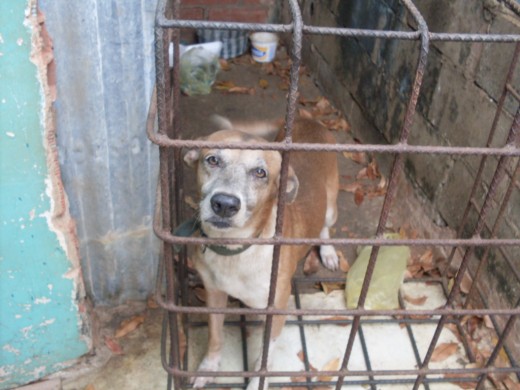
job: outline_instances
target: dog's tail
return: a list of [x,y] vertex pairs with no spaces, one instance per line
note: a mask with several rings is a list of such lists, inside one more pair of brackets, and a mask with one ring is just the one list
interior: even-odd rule
[[241,131],[245,133],[269,139],[274,138],[284,123],[283,119],[267,121],[232,121],[225,117],[215,114],[210,117],[212,122],[219,130],[230,129]]

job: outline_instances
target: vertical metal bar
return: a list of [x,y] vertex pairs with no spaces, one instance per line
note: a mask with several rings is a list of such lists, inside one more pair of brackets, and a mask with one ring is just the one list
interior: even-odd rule
[[[406,322],[405,325],[411,344],[414,355],[415,360],[418,366],[421,362],[421,360],[420,355],[414,333],[410,324],[410,323]],[[399,300],[399,303],[401,308],[405,308],[405,304],[402,296],[400,292],[398,296]],[[428,382],[424,384],[425,390],[430,390]]]
[[[362,326],[360,324],[359,329],[359,335],[362,351],[366,365],[366,367],[368,371],[372,371],[372,367],[368,350],[366,342],[364,335]],[[370,389],[373,390],[377,390],[375,385],[374,382],[374,376],[370,375],[369,377]]]
[[[505,341],[512,330],[514,326],[518,316],[512,315],[509,319],[505,326],[504,330],[500,336],[496,346],[493,351],[486,364],[486,368],[492,367],[495,361],[504,345]],[[478,390],[483,388],[485,380],[487,376],[486,374],[482,374],[479,379],[476,389]]]
[[[486,143],[486,147],[490,147],[494,138],[504,104],[508,93],[507,86],[508,83],[512,82],[520,54],[520,43],[516,44],[515,52],[511,61],[504,86],[501,96],[498,102],[496,111],[490,132]],[[471,208],[471,199],[473,199],[480,184],[488,156],[484,155],[481,160],[473,186],[470,192],[468,203],[464,211],[460,226],[457,232],[457,237],[462,237],[464,230]],[[442,273],[445,276],[453,261],[454,255],[458,247],[453,247],[447,261],[446,266]]]
[[[510,182],[496,218],[490,233],[490,237],[495,237],[500,223],[504,214],[510,198],[515,187],[515,182],[518,176],[519,178],[520,164],[520,159],[518,159],[514,173],[511,178]],[[487,246],[485,251],[479,263],[473,279],[473,282],[467,295],[466,301],[464,303],[464,308],[467,308],[471,298],[475,293],[478,286],[478,280],[481,274],[481,273],[488,261],[491,247]]]
[[[412,15],[418,24],[418,28],[421,33],[421,46],[415,76],[411,94],[408,104],[403,126],[399,139],[399,143],[403,144],[407,143],[422,83],[427,61],[429,46],[428,28],[424,19],[411,0],[403,0],[404,5]],[[383,205],[376,233],[376,237],[381,237],[384,232],[391,206],[396,193],[399,175],[401,174],[404,164],[404,157],[401,153],[395,156]],[[379,250],[379,246],[373,246],[361,290],[357,308],[363,308],[364,306]],[[353,322],[342,363],[341,370],[347,369],[356,336],[360,322],[360,316],[354,316]],[[344,380],[344,376],[339,376],[336,386],[336,390],[340,390]]]
[[[310,371],[310,365],[308,352],[305,334],[305,329],[303,321],[303,316],[298,314],[297,318],[300,337],[300,341],[302,346],[303,360],[305,371],[308,372]],[[298,285],[299,284],[293,280],[293,287],[295,302],[295,306],[297,309],[301,309],[300,295]],[[306,382],[308,385],[311,381],[311,378],[306,377]],[[307,386],[308,390],[312,389],[313,387]]]
[[[492,202],[498,190],[498,186],[505,174],[507,157],[502,156],[499,161],[491,182],[489,190],[485,198],[483,206],[481,210],[473,236],[478,237],[481,233],[484,226],[485,220],[489,211],[492,206]],[[460,292],[460,287],[464,274],[468,268],[469,260],[474,250],[472,247],[467,248],[451,291],[449,295],[445,306],[449,308]],[[443,328],[447,320],[447,315],[442,315],[440,319],[426,355],[420,368],[427,368]],[[514,147],[519,142],[520,136],[520,106],[517,111],[506,143],[506,147]],[[414,386],[414,390],[418,389],[425,376],[424,373],[418,376]]]
[[[243,364],[244,372],[248,370],[248,361],[247,338],[247,325],[246,316],[242,314],[241,313],[239,323],[241,335],[242,343],[242,350]],[[249,378],[245,377],[247,378],[244,378],[244,383],[246,388],[249,382]],[[245,306],[241,303],[240,302],[240,307],[244,307]]]
[[[157,101],[158,125],[158,130],[160,134],[166,134],[170,133],[170,83],[168,68],[169,55],[168,54],[168,38],[163,28],[158,27],[156,22],[155,34],[156,85]],[[163,230],[172,231],[170,202],[171,202],[170,190],[171,152],[168,148],[161,147],[159,150],[160,156],[160,172],[159,180],[161,191],[162,224]],[[163,243],[163,250],[164,263],[166,270],[166,294],[167,300],[172,301],[175,299],[175,292],[173,263],[174,259],[172,246],[167,243]],[[179,357],[178,352],[175,347],[179,345],[178,340],[177,324],[176,313],[167,313],[168,319],[168,328],[170,336],[169,364],[174,367],[179,367]],[[157,9],[156,19],[166,11],[166,0],[161,0]],[[173,384],[175,388],[180,388],[180,383],[179,378],[173,377]],[[167,386],[169,389],[172,384],[171,376],[169,375]]]
[[[290,0],[289,3],[292,17],[293,37],[291,55],[292,63],[290,73],[290,85],[288,97],[288,102],[285,125],[285,142],[288,144],[292,143],[292,131],[296,109],[297,96],[298,92],[299,71],[301,60],[302,37],[303,23],[299,6],[297,0]],[[278,199],[276,225],[275,230],[275,237],[280,237],[282,234],[286,192],[289,163],[289,153],[284,151],[282,154],[282,159]],[[276,292],[276,286],[280,259],[281,245],[275,243],[273,253],[273,260],[271,273],[269,297],[268,298],[268,307],[272,308],[274,303]],[[261,369],[266,371],[267,367],[270,340],[272,328],[273,316],[269,313],[266,318],[262,352]],[[261,376],[259,382],[259,389],[264,389],[265,376]]]

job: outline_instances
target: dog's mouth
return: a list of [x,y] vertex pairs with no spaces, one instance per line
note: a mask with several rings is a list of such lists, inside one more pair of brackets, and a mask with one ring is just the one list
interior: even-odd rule
[[205,222],[210,224],[214,227],[218,229],[226,229],[232,227],[232,225],[229,219],[225,219],[220,217],[214,216],[205,220]]

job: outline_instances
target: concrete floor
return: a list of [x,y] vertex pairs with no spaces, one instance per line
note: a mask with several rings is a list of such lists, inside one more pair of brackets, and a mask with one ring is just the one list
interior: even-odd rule
[[[95,331],[96,355],[87,357],[75,367],[52,376],[55,386],[51,389],[79,390],[140,389],[161,389],[166,387],[166,375],[160,360],[160,331],[162,315],[159,309],[147,307],[140,302],[123,308],[94,310],[98,326]],[[286,83],[281,73],[273,74],[273,66],[253,63],[247,55],[229,62],[229,69],[221,71],[218,76],[219,82],[231,82],[236,86],[251,89],[252,94],[239,94],[215,88],[210,95],[191,97],[183,96],[181,101],[183,130],[183,138],[193,138],[213,131],[208,118],[215,113],[235,119],[252,119],[277,118],[285,116]],[[399,191],[387,227],[397,231],[401,228],[424,237],[436,236],[441,237],[451,236],[451,232],[436,226],[433,222],[435,216],[415,194],[414,189],[404,180],[400,180]],[[365,198],[361,204],[357,205],[352,192],[340,191],[339,203],[340,215],[335,228],[335,237],[370,237],[374,235],[382,205],[383,197]],[[117,340],[122,350],[121,354],[111,353],[104,340],[113,338],[113,333],[123,319],[138,313],[144,315],[144,323],[129,335]],[[300,101],[308,103],[298,106],[301,110],[313,111],[313,105],[307,102],[317,101],[323,94],[309,76],[303,71],[300,84]],[[339,156],[341,184],[347,186],[357,181],[356,177],[366,164],[360,164],[344,156]],[[363,129],[351,129],[351,131],[335,131],[338,142],[354,142],[354,134],[358,134]],[[355,257],[355,248],[338,248],[351,263]],[[377,162],[383,175],[388,178],[389,160],[382,159]],[[194,189],[193,175],[187,170],[185,176],[187,193]],[[277,61],[280,66],[287,66],[287,58],[282,48]],[[321,268],[316,275],[331,276],[329,271]],[[364,185],[377,185],[380,179],[373,181],[365,179]]]

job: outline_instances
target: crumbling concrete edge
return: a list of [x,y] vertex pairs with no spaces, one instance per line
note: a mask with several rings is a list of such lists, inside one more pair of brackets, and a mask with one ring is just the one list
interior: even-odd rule
[[41,90],[42,99],[40,116],[43,130],[42,138],[45,152],[48,175],[45,180],[46,194],[50,201],[50,209],[40,215],[46,219],[50,231],[54,233],[70,264],[70,268],[62,277],[72,280],[73,286],[71,297],[73,305],[77,307],[78,317],[78,327],[82,341],[92,350],[91,324],[89,314],[89,306],[86,299],[85,288],[81,270],[79,243],[75,221],[70,214],[68,198],[62,180],[56,138],[56,115],[54,105],[57,93],[56,86],[56,71],[52,40],[45,26],[45,17],[38,7],[37,0],[29,0],[26,12],[25,25],[31,30],[31,54],[30,59],[37,69],[37,75]]

